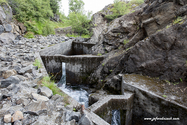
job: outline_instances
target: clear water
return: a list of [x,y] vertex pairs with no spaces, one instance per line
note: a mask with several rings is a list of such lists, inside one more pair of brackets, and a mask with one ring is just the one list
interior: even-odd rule
[[[88,105],[89,103],[88,104],[89,99],[88,94],[89,96],[88,92],[83,89],[79,86],[66,86],[66,70],[65,63],[62,63],[62,75],[61,79],[58,83],[58,85],[61,85],[61,87],[59,87],[61,90],[76,100],[80,103],[84,105],[86,107],[90,106]],[[113,110],[112,113],[112,120],[111,125],[121,125],[120,120],[120,111],[118,110]]]
[[66,86],[66,70],[65,63],[62,63],[62,75],[61,79],[58,84],[62,86],[58,88],[60,88],[60,89],[71,97],[78,101],[78,102],[82,104],[86,107],[88,107],[88,103],[89,105],[88,100],[89,100],[88,95],[89,95],[87,91],[83,90],[81,87],[77,86]]
[[111,125],[121,125],[120,118],[120,110],[113,110],[112,113],[112,118]]

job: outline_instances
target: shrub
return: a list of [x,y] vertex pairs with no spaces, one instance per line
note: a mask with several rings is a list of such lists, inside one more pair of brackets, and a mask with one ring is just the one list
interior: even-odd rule
[[133,4],[137,5],[137,6],[143,3],[145,1],[143,0],[131,0],[131,1],[127,3],[128,2],[124,2],[120,0],[114,0],[113,7],[114,8],[110,9],[113,13],[112,15],[106,15],[105,17],[108,21],[112,21],[112,20],[128,13],[131,11],[132,11],[133,8],[132,7]]
[[34,33],[29,31],[30,32],[28,32],[23,36],[26,38],[34,38]]
[[50,25],[49,24],[45,24],[47,25],[43,28],[42,32],[44,36],[46,36],[50,34],[55,34],[54,28]]
[[69,17],[70,26],[71,25],[73,30],[81,35],[84,34],[89,34],[90,25],[90,21],[89,17],[85,14],[82,13],[84,12],[74,13],[76,12],[71,12],[68,17]]

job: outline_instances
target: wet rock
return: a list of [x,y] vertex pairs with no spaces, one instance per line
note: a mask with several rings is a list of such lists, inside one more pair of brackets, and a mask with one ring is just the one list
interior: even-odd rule
[[2,76],[4,77],[2,78],[6,78],[5,79],[9,77],[17,74],[17,73],[14,69],[12,70],[8,70],[4,72]]
[[4,122],[6,123],[10,123],[11,121],[11,116],[12,118],[11,114],[8,114],[4,116]]
[[0,85],[1,88],[5,88],[12,84],[19,84],[20,80],[17,76],[10,76],[10,77],[1,81],[1,87]]
[[54,95],[53,94],[52,90],[51,90],[47,87],[44,86],[38,89],[38,93],[47,97],[50,98]]
[[44,96],[34,93],[31,94],[33,98],[37,101],[48,101],[50,99],[48,97]]
[[18,120],[22,120],[23,118],[23,113],[21,111],[17,111],[13,114],[12,119],[11,121],[14,122]]

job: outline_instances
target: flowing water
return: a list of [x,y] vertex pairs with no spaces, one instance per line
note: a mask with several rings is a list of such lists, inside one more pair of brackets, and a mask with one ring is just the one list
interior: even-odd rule
[[66,76],[65,63],[62,63],[62,75],[61,79],[58,84],[62,86],[58,88],[62,89],[61,90],[73,98],[77,101],[82,104],[86,107],[88,107],[88,103],[89,105],[88,100],[89,100],[88,96],[88,92],[81,88],[81,86],[67,86],[66,83]]
[[[62,86],[58,88],[62,89],[61,90],[76,100],[80,103],[84,105],[86,106],[84,107],[88,107],[89,105],[87,104],[89,104],[88,100],[89,100],[88,92],[81,88],[83,87],[79,86],[67,86],[66,83],[66,70],[65,63],[62,63],[62,75],[61,79],[58,83],[58,85]],[[120,111],[118,110],[113,110],[112,113],[112,120],[111,125],[121,125],[120,122]]]

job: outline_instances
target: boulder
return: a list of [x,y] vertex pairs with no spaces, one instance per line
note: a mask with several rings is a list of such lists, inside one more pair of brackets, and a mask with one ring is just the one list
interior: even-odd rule
[[12,119],[11,121],[14,122],[18,120],[22,120],[23,118],[23,113],[21,111],[17,111],[13,114]]
[[1,84],[0,88],[5,88],[12,84],[19,84],[20,80],[17,76],[10,76],[9,78],[5,79],[4,78],[1,82]]
[[38,93],[47,97],[50,98],[54,95],[53,94],[52,90],[51,90],[47,87],[44,86],[38,89]]
[[10,24],[6,24],[5,23],[4,28],[6,32],[11,32],[12,30],[12,26]]
[[10,123],[11,122],[11,118],[12,118],[11,114],[8,114],[4,116],[4,122],[6,123]]
[[50,99],[48,97],[39,95],[40,94],[33,93],[31,94],[33,98],[37,101],[48,101]]
[[3,73],[2,75],[4,79],[7,79],[8,77],[16,75],[17,73],[13,68],[12,70],[8,70],[4,72]]
[[76,122],[78,122],[81,115],[80,116],[80,112],[66,111],[65,116],[66,117],[65,121],[68,122],[66,121],[70,121],[74,119],[75,119]]
[[14,40],[15,39],[15,35],[12,33],[4,33],[0,34],[0,42],[5,43],[3,44],[8,44]]
[[40,102],[33,102],[26,106],[25,107],[25,111],[26,109],[25,113],[27,113],[31,115],[38,115],[43,112],[46,112],[48,108],[46,102],[42,101],[38,101]]
[[12,20],[12,10],[10,6],[6,3],[2,3],[0,7],[0,23],[1,25],[5,23],[10,23]]
[[92,121],[89,119],[87,115],[83,115],[79,121],[78,124],[81,125],[93,125]]

